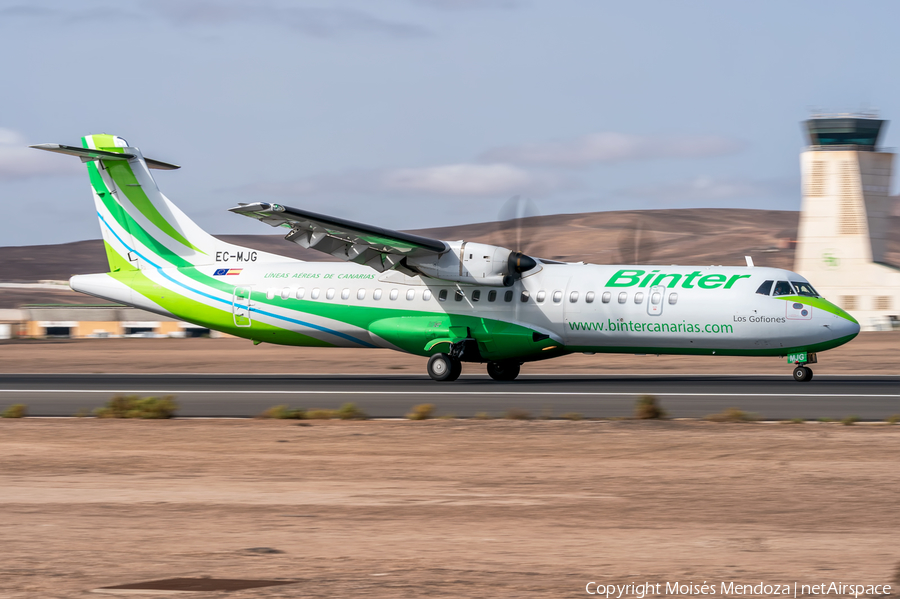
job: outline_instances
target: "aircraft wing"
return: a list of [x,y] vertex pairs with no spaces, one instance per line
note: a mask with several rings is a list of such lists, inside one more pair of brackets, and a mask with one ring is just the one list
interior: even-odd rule
[[419,257],[440,255],[448,251],[450,246],[443,241],[400,232],[276,204],[258,202],[240,205],[229,210],[235,213],[254,218],[274,227],[284,227],[292,230],[284,238],[306,248],[318,250],[344,260],[367,265],[380,272],[390,269],[406,257]]

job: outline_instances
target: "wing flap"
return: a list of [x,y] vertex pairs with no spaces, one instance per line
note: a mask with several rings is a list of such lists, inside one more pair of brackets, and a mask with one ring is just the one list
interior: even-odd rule
[[344,260],[367,265],[380,272],[391,269],[405,257],[418,257],[443,254],[450,249],[446,242],[360,223],[276,204],[257,202],[240,205],[229,210],[235,213],[254,218],[274,227],[283,227],[292,229],[284,238],[305,248],[318,250]]

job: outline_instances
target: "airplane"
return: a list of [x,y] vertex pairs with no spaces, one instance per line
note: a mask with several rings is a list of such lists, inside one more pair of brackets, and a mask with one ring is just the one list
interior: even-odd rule
[[42,143],[31,147],[80,157],[87,167],[110,269],[107,273],[77,275],[70,278],[71,289],[261,343],[319,347],[387,348],[428,358],[427,373],[435,381],[454,381],[460,376],[463,362],[486,363],[488,376],[500,382],[516,379],[523,364],[575,353],[665,354],[787,357],[796,381],[811,381],[818,353],[850,342],[860,331],[859,323],[849,314],[819,295],[805,277],[787,270],[754,266],[748,256],[746,267],[565,263],[533,257],[513,249],[473,242],[437,240],[267,202],[241,203],[230,211],[288,231],[285,240],[338,258],[344,262],[306,262],[227,243],[209,235],[159,191],[150,169],[171,170],[180,166],[148,158],[120,137],[102,134],[83,136],[81,147]]

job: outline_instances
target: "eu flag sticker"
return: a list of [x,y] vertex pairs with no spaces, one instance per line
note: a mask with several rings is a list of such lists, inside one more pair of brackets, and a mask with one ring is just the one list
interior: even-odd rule
[[217,269],[213,274],[213,276],[220,276],[225,275],[227,274],[229,269],[225,268],[221,269]]

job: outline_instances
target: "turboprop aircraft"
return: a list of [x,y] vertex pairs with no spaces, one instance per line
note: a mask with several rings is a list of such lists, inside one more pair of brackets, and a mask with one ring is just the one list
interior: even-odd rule
[[324,347],[387,348],[426,357],[428,375],[438,382],[458,379],[462,362],[486,363],[489,376],[498,381],[515,380],[523,363],[575,353],[673,354],[787,357],[796,381],[810,381],[818,353],[845,344],[859,334],[859,323],[849,314],[820,296],[803,276],[786,270],[753,266],[750,259],[746,267],[563,263],[530,256],[516,250],[481,243],[432,239],[266,202],[242,203],[230,211],[288,231],[285,240],[337,257],[345,262],[305,262],[226,243],[206,233],[159,191],[150,169],[172,170],[179,166],[148,158],[120,137],[105,134],[84,136],[81,147],[45,143],[31,147],[80,157],[87,168],[111,272],[72,276],[71,289],[262,343]]

